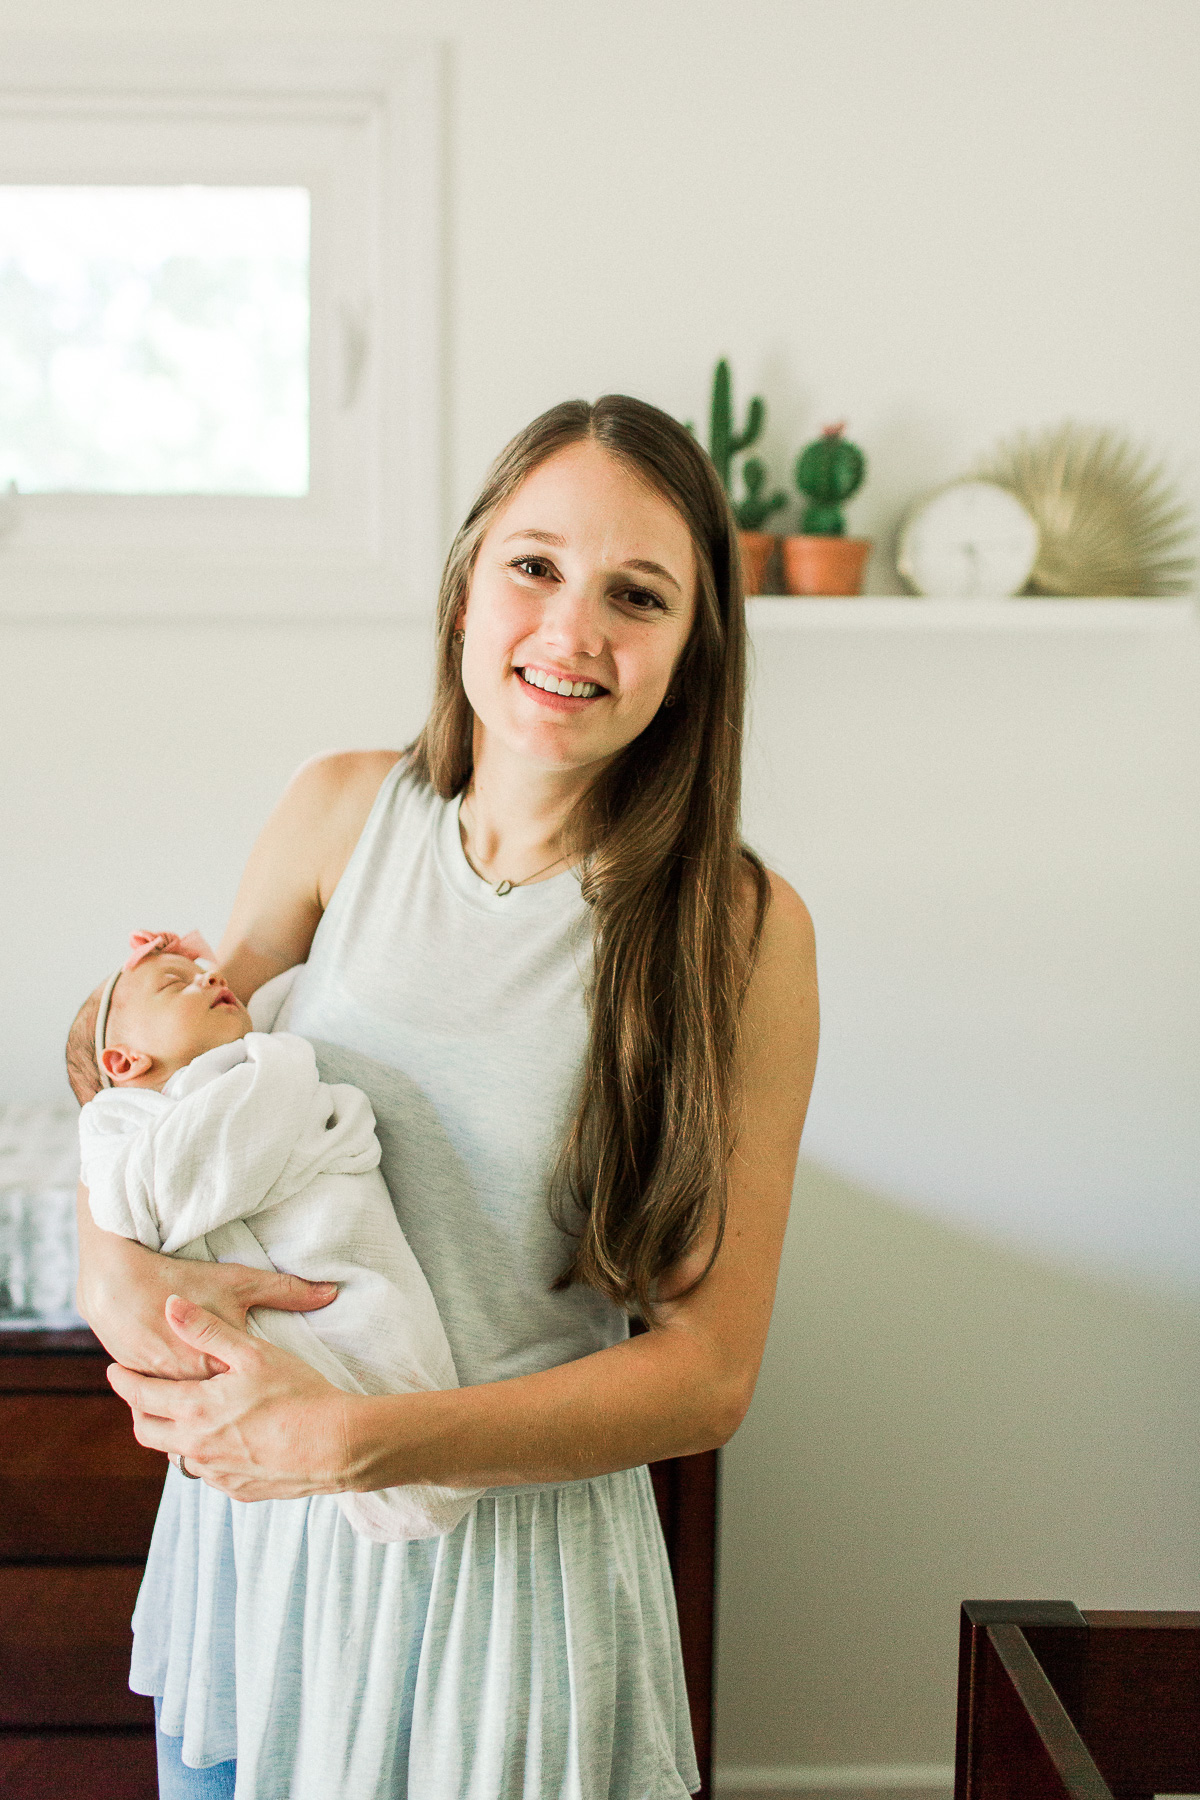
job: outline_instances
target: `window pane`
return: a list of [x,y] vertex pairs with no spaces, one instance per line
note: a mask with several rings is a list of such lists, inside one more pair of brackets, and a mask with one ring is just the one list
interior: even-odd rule
[[0,186],[0,486],[15,481],[20,492],[303,495],[308,491],[309,192],[301,188]]

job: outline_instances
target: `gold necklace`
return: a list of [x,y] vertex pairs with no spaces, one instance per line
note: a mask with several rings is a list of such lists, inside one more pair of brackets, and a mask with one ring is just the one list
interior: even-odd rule
[[505,879],[494,886],[494,893],[499,897],[503,897],[516,888],[526,885],[534,881],[566,859],[565,853],[557,858],[551,863],[527,877],[515,882]]
[[503,897],[515,889],[529,884],[562,862],[567,860],[567,853],[562,853],[549,864],[518,881],[514,881],[504,878],[497,884],[493,884],[474,863],[467,847],[466,832],[460,805],[459,819],[461,840],[464,855],[469,866],[476,875],[488,885],[493,886],[493,890],[497,897]]

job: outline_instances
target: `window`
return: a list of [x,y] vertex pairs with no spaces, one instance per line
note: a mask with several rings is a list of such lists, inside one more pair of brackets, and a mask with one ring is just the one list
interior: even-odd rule
[[0,484],[27,493],[242,494],[302,496],[308,492],[309,193],[305,188],[190,187],[0,187],[0,395],[6,424],[0,444]]
[[16,39],[0,56],[0,489],[17,484],[0,520],[0,610],[27,616],[60,613],[289,614],[430,612],[441,554],[439,60],[436,49],[357,41],[317,45],[261,40],[219,48],[56,39],[43,54]]

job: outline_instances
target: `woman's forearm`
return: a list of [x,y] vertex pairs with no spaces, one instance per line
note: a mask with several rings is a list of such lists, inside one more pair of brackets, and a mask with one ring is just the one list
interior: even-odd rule
[[724,1444],[742,1422],[753,1378],[689,1332],[666,1328],[649,1332],[618,1345],[537,1374],[444,1392],[355,1399],[349,1402],[346,1489],[363,1490],[419,1481],[462,1487],[506,1486],[582,1479],[668,1457],[695,1453]]
[[87,1187],[81,1182],[77,1191],[77,1225],[80,1263],[75,1302],[79,1311],[113,1358],[129,1367],[173,1378],[202,1378],[214,1372],[215,1364],[178,1342],[167,1327],[163,1311],[166,1298],[176,1284],[176,1264],[132,1240],[99,1227],[91,1212]]
[[166,1322],[165,1305],[171,1293],[181,1293],[236,1327],[244,1327],[247,1309],[260,1305],[305,1312],[328,1305],[337,1294],[334,1284],[313,1284],[295,1276],[255,1270],[236,1265],[187,1260],[165,1256],[98,1226],[91,1213],[87,1188],[80,1182],[76,1199],[80,1270],[76,1306],[115,1361],[132,1370],[180,1381],[209,1378],[223,1365],[184,1343]]

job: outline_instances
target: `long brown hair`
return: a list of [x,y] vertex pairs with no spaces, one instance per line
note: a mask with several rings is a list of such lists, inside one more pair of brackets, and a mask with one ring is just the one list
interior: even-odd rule
[[[580,860],[583,896],[592,906],[595,947],[589,1042],[576,1113],[560,1157],[552,1189],[558,1218],[576,1245],[557,1286],[581,1282],[651,1317],[657,1282],[715,1221],[714,1259],[725,1223],[727,1167],[737,1129],[736,1063],[741,1002],[766,913],[766,871],[738,836],[746,639],[739,545],[727,499],[709,459],[681,425],[653,406],[625,395],[556,405],[514,438],[495,462],[449,553],[438,598],[436,690],[429,719],[409,753],[414,774],[447,800],[463,792],[471,777],[474,714],[464,691],[454,635],[481,542],[494,516],[533,470],[558,451],[581,440],[595,441],[672,504],[689,528],[697,563],[697,611],[671,682],[676,705],[664,709],[609,764],[573,809],[565,834]],[[756,900],[748,921],[745,895],[751,885]]]

